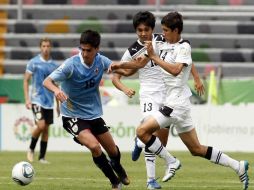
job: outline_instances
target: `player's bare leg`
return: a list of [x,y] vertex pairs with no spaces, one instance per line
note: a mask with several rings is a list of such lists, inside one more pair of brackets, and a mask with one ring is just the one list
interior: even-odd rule
[[142,142],[146,144],[146,146],[149,150],[165,160],[167,167],[165,174],[165,175],[162,180],[165,182],[172,178],[175,174],[175,171],[181,167],[179,160],[178,160],[170,154],[162,144],[158,137],[152,135],[155,131],[160,129],[160,127],[157,122],[153,117],[150,117],[138,127],[136,132],[138,137]]
[[29,162],[33,162],[34,160],[34,153],[37,142],[39,137],[41,133],[44,129],[46,124],[45,125],[45,120],[40,120],[36,121],[36,127],[33,131],[32,134],[31,141],[28,152],[27,153],[27,159]]
[[118,189],[116,188],[120,187],[120,182],[118,178],[115,174],[105,154],[102,152],[100,144],[96,137],[93,135],[89,129],[85,129],[80,132],[78,136],[78,141],[82,144],[84,145],[91,151],[93,159],[94,162],[97,166],[104,174],[110,181],[112,186],[112,189]]
[[201,145],[199,142],[195,129],[192,129],[191,131],[184,133],[180,133],[179,135],[182,140],[189,150],[193,156],[198,156],[203,157],[207,159],[216,164],[217,164],[232,168],[237,174],[239,178],[243,185],[243,189],[246,190],[248,187],[249,182],[248,171],[249,165],[248,161],[242,160],[243,161],[238,161],[228,156],[228,155],[213,147]]

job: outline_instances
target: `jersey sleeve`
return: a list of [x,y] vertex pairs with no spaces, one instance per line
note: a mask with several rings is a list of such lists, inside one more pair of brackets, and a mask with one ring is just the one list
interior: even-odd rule
[[59,64],[55,62],[53,62],[54,66],[54,70],[58,68],[59,66]]
[[132,58],[128,49],[127,49],[121,59],[121,62],[125,62],[133,60],[132,59]]
[[191,49],[190,45],[188,43],[184,43],[179,46],[179,47],[175,61],[177,63],[183,63],[189,65],[191,65],[192,64]]
[[65,62],[49,75],[49,76],[52,80],[56,82],[60,82],[65,80],[71,77],[73,72],[73,64],[70,63],[69,60],[66,60]]
[[30,60],[27,65],[26,68],[26,72],[30,73],[34,73],[34,62],[31,60]]
[[101,60],[103,64],[104,71],[106,71],[108,69],[112,62],[113,61],[108,58],[108,57],[101,55],[99,56],[101,56]]

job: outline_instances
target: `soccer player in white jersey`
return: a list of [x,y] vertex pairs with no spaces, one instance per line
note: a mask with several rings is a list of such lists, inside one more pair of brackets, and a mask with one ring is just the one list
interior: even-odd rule
[[[139,97],[140,95],[140,109],[144,120],[153,112],[159,110],[164,104],[166,96],[166,89],[162,77],[162,71],[160,67],[151,60],[142,68],[138,69],[131,69],[127,70],[130,75],[138,71],[139,75],[140,85]],[[142,11],[133,16],[133,26],[135,30],[138,37],[138,40],[133,43],[125,52],[121,60],[122,62],[130,61],[137,58],[142,55],[146,52],[146,48],[144,46],[145,41],[154,41],[154,43],[163,43],[164,39],[161,34],[152,34],[155,26],[155,17],[151,12],[147,11]],[[160,189],[161,187],[156,180],[155,171],[155,161],[156,157],[154,153],[150,152],[138,138],[135,138],[135,147],[132,153],[132,160],[136,161],[139,157],[143,147],[145,149],[144,153],[147,173],[147,189]],[[135,93],[134,89],[129,88],[122,83],[120,79],[122,75],[114,74],[112,82],[118,89],[124,92],[127,96],[131,98]],[[164,128],[159,130],[154,133],[161,141],[164,146],[166,146],[168,138],[169,130],[168,128]],[[204,91],[204,87],[193,65],[193,75],[195,80],[195,84],[196,88],[201,95]]]
[[[27,109],[32,109],[35,121],[37,127],[33,130],[31,138],[31,142],[27,153],[27,157],[28,161],[33,162],[34,158],[34,152],[38,139],[41,134],[40,150],[39,159],[40,163],[49,163],[45,158],[47,148],[48,140],[48,131],[49,125],[53,123],[53,112],[54,96],[52,92],[43,87],[42,83],[45,78],[58,67],[58,64],[52,60],[50,55],[51,47],[51,42],[48,38],[44,38],[40,40],[40,54],[31,59],[27,65],[26,70],[24,77],[24,90],[25,104]],[[31,89],[31,93],[29,97],[29,82],[32,78]]]
[[[121,189],[121,183],[127,186],[130,182],[125,171],[120,162],[121,154],[112,137],[102,117],[102,105],[99,90],[99,85],[104,72],[107,70],[112,63],[112,61],[106,57],[98,53],[100,42],[100,36],[98,32],[90,30],[86,30],[81,34],[80,41],[80,53],[69,58],[56,70],[48,77],[44,81],[44,86],[53,92],[57,99],[62,102],[60,108],[63,122],[63,126],[68,132],[74,136],[75,142],[85,146],[90,150],[94,162],[98,167],[110,181],[112,186],[112,190],[117,190]],[[106,151],[110,159],[110,162],[103,152],[101,146]],[[60,82],[61,88],[55,86],[55,82]]]
[[[248,188],[249,181],[248,174],[248,170],[249,162],[244,160],[238,161],[230,157],[216,148],[209,146],[201,145],[198,139],[197,134],[192,122],[190,111],[190,102],[189,97],[191,96],[191,92],[187,84],[192,64],[191,49],[190,43],[188,41],[181,38],[181,33],[183,29],[183,22],[182,15],[177,12],[171,12],[162,18],[161,23],[163,32],[166,42],[162,45],[154,49],[152,42],[146,42],[146,46],[149,58],[158,64],[163,69],[163,78],[166,88],[167,95],[164,106],[158,111],[152,114],[150,118],[141,123],[137,130],[137,136],[145,143],[147,148],[161,157],[164,158],[168,166],[163,181],[166,181],[172,177],[171,171],[176,169],[178,167],[178,163],[176,162],[172,164],[171,161],[172,156],[170,154],[165,148],[157,137],[153,135],[154,131],[164,128],[172,124],[174,124],[179,136],[193,156],[199,156],[207,159],[216,164],[222,165],[231,168],[235,171],[243,185],[244,190]],[[159,57],[154,51],[159,51]]]

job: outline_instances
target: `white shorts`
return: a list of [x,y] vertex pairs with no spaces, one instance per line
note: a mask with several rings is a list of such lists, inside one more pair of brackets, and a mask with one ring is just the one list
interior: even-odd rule
[[170,117],[165,116],[159,111],[154,112],[152,115],[152,116],[158,123],[161,129],[162,128],[166,128],[169,126],[174,125],[177,132],[180,133],[188,132],[194,128],[191,116],[191,112],[190,103],[189,99],[185,101],[182,103],[184,104],[171,106],[167,105],[167,106],[173,109],[173,111],[170,115]]
[[147,117],[152,115],[152,113],[154,113],[159,110],[159,108],[163,106],[165,101],[165,93],[161,92],[163,91],[155,92],[151,92],[147,91],[149,92],[142,92],[140,95],[140,108],[143,118],[143,119],[147,118]]

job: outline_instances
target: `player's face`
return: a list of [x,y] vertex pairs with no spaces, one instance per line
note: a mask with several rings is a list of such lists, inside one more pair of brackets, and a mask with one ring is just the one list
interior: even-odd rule
[[81,53],[85,63],[88,65],[92,65],[93,62],[97,52],[99,51],[99,48],[95,48],[93,47],[89,44],[81,44],[80,47]]
[[139,40],[143,43],[145,42],[143,41],[150,41],[152,40],[152,36],[153,30],[152,28],[148,26],[143,24],[139,24],[136,29],[136,33],[138,36]]
[[175,29],[173,30],[169,28],[164,25],[162,25],[162,29],[165,40],[170,43],[175,43],[179,41],[180,35],[178,33],[178,29]]
[[51,49],[51,45],[49,41],[44,41],[42,42],[40,47],[42,56],[45,58],[49,57]]

